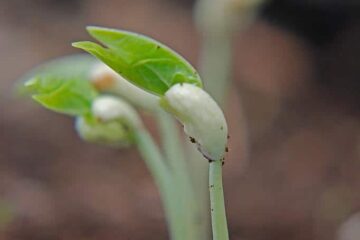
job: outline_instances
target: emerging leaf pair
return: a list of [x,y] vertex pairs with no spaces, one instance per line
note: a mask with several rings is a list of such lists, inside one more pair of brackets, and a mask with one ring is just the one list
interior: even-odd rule
[[[35,92],[34,99],[46,107],[56,111],[80,117],[77,126],[82,136],[90,140],[96,136],[110,137],[100,132],[111,131],[112,126],[107,126],[106,131],[96,125],[112,121],[119,121],[126,125],[125,129],[141,127],[136,112],[124,105],[109,97],[98,102],[98,90],[118,95],[137,106],[145,107],[149,110],[157,109],[159,105],[174,115],[184,126],[186,134],[195,139],[200,150],[207,159],[214,160],[221,160],[225,152],[227,140],[227,125],[222,112],[216,103],[202,88],[202,82],[197,72],[186,60],[166,46],[152,39],[138,34],[111,29],[95,27],[89,27],[88,32],[104,46],[91,42],[76,42],[73,46],[83,49],[99,59],[112,69],[89,63],[85,78],[82,72],[78,74],[64,74],[52,73],[45,70],[26,83],[27,87]],[[105,119],[108,114],[113,115],[111,119]],[[128,108],[125,112],[116,108]],[[127,118],[123,113],[133,115]]]

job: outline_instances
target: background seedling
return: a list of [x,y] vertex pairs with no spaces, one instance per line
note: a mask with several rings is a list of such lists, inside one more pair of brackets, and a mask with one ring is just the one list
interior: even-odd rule
[[[181,151],[181,145],[171,118],[163,111],[161,107],[176,117],[184,126],[185,133],[195,140],[199,150],[210,163],[209,179],[211,185],[210,192],[213,233],[214,239],[227,239],[228,235],[223,196],[221,170],[227,142],[227,125],[223,113],[217,104],[202,88],[202,82],[196,70],[181,56],[162,44],[150,38],[130,32],[98,27],[88,27],[89,33],[106,47],[90,42],[77,42],[72,45],[90,53],[113,69],[99,69],[99,63],[90,63],[77,75],[69,74],[76,65],[72,56],[58,61],[59,65],[52,70],[50,65],[46,65],[35,73],[25,84],[35,100],[49,109],[76,117],[76,128],[82,139],[92,142],[120,147],[132,143],[137,146],[154,178],[162,197],[172,239],[201,239],[201,227],[197,226],[200,212],[192,185],[196,178],[191,178],[186,160]],[[150,99],[159,106],[146,109],[152,110],[157,117],[163,139],[163,154],[144,127],[135,110],[127,103],[125,99],[138,106],[146,106],[140,102]],[[122,90],[121,85],[131,90],[127,92]],[[131,85],[124,85],[123,81],[129,81]],[[101,81],[107,80],[106,84],[101,85]],[[128,94],[140,96],[129,96]]]

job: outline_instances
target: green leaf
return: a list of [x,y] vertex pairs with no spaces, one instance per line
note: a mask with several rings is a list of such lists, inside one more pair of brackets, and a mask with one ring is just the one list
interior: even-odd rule
[[195,69],[181,56],[166,46],[148,37],[138,34],[126,31],[97,27],[88,27],[87,29],[91,36],[92,36],[105,46],[105,47],[95,43],[86,41],[73,43],[73,46],[84,50],[95,56],[105,63],[115,71],[129,81],[139,87],[154,94],[162,96],[169,88],[177,83],[190,83],[202,87],[201,79]]
[[28,91],[32,94],[33,99],[45,107],[54,111],[70,115],[84,115],[90,112],[91,108],[91,104],[93,100],[98,94],[88,79],[89,71],[95,62],[94,59],[85,58],[77,56],[72,56],[52,61],[40,67],[33,72],[33,76],[30,80],[26,81],[24,85]]

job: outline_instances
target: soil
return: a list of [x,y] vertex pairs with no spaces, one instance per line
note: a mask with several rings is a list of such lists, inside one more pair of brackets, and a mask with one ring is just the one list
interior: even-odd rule
[[[29,239],[35,240],[128,239],[168,239],[161,203],[153,182],[138,154],[133,148],[117,150],[84,143],[75,135],[73,120],[48,111],[31,102],[27,97],[19,96],[14,89],[20,77],[34,66],[52,58],[78,52],[70,46],[71,41],[89,39],[84,29],[89,24],[127,29],[149,35],[171,46],[196,65],[201,39],[192,20],[191,1],[140,0],[134,1],[119,0],[31,1],[0,1],[0,110],[0,239],[8,240]],[[229,92],[226,115],[229,120],[230,138],[229,151],[224,168],[224,181],[231,239],[264,240],[325,240],[336,239],[338,227],[360,208],[360,130],[358,106],[359,102],[359,22],[355,19],[336,32],[329,41],[315,44],[299,35],[264,18],[260,18],[246,29],[234,36],[233,86]],[[154,133],[153,123],[149,119],[148,123]]]

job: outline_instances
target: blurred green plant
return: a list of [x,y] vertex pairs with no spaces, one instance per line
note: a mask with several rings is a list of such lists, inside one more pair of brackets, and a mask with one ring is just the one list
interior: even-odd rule
[[48,109],[73,116],[89,114],[91,107],[91,102],[96,98],[98,94],[96,90],[87,79],[88,71],[93,65],[95,61],[87,56],[77,55],[69,57],[64,57],[50,62],[41,66],[34,70],[26,76],[27,80],[24,86],[26,91],[31,94],[33,99]]
[[[107,70],[94,73],[94,68],[99,67],[99,62],[94,63],[90,61],[86,64],[72,56],[55,61],[36,70],[24,85],[36,101],[48,109],[76,117],[76,128],[81,138],[87,141],[120,147],[132,144],[136,145],[149,169],[158,187],[164,205],[166,217],[169,224],[171,238],[175,240],[200,240],[204,235],[199,227],[199,219],[201,212],[192,184],[198,180],[189,173],[189,167],[172,120],[164,110],[169,112],[183,124],[185,132],[193,142],[197,144],[199,150],[209,162],[209,184],[213,233],[213,240],[227,240],[228,236],[222,182],[222,168],[227,142],[227,124],[222,111],[213,99],[202,88],[202,82],[196,71],[186,60],[166,46],[150,38],[130,32],[98,27],[87,27],[89,33],[106,47],[92,42],[77,42],[72,45],[90,53],[109,66]],[[137,107],[145,105],[141,102],[147,99],[151,99],[159,106],[150,108],[157,117],[163,141],[161,151],[145,128],[133,105]],[[124,80],[129,81],[133,86],[127,86],[130,92],[118,90]],[[129,96],[135,94],[140,97]]]

